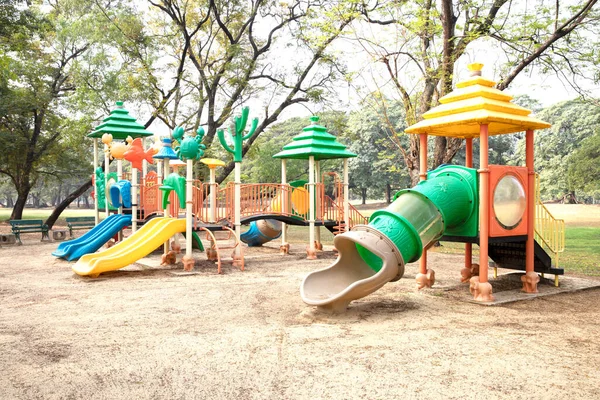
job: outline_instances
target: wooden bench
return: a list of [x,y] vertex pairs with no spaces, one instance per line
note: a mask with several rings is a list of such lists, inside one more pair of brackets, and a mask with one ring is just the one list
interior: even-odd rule
[[10,220],[9,222],[12,227],[12,232],[20,245],[22,245],[20,234],[25,233],[35,233],[40,232],[42,233],[42,237],[41,241],[50,240],[48,233],[48,225],[44,224],[42,220]]
[[95,217],[67,217],[66,220],[70,235],[71,239],[73,236],[73,230],[92,228],[95,226]]

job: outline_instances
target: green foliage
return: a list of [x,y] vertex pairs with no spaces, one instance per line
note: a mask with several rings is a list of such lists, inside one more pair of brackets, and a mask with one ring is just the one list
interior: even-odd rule
[[[389,130],[387,125],[381,122],[381,118],[376,112],[377,108],[370,103],[366,102],[362,110],[352,113],[349,118],[346,136],[351,144],[349,150],[359,155],[349,161],[350,177],[350,188],[360,196],[366,194],[372,198],[382,199],[388,185],[394,190],[410,186],[410,179],[404,165],[397,162],[399,152],[398,143],[405,144],[408,140],[405,134],[395,138],[390,137],[395,134]],[[404,112],[400,103],[392,103],[388,110],[389,119],[395,122],[394,132],[402,132],[406,127]]]
[[597,129],[594,135],[583,140],[580,147],[570,157],[568,171],[568,186],[573,189],[597,195],[600,194],[600,129]]
[[[303,128],[310,124],[307,118],[291,118],[281,123],[273,125],[260,137],[256,141],[248,153],[243,164],[243,179],[249,182],[274,183],[281,182],[281,160],[272,158],[273,155],[281,151],[284,145],[292,141],[293,137],[301,133]],[[346,116],[340,112],[327,112],[320,115],[319,124],[327,127],[329,133],[338,137],[346,125]],[[295,160],[291,159],[286,162],[287,182],[302,179],[306,179],[308,175],[308,162],[304,160]],[[340,160],[323,160],[321,164],[321,172],[340,170]]]
[[[577,188],[570,185],[567,176],[567,172],[572,162],[570,158],[572,154],[582,147],[585,139],[591,136],[600,126],[600,115],[598,107],[592,104],[578,100],[573,100],[555,104],[545,109],[536,116],[541,119],[552,124],[551,128],[535,132],[534,144],[535,148],[535,169],[539,172],[541,180],[541,193],[542,199],[547,200],[560,199]],[[525,165],[525,140],[521,139],[518,144],[516,153],[513,159],[515,165]]]

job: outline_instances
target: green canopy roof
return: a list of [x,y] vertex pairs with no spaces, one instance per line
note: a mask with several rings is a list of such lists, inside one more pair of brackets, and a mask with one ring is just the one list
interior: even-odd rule
[[310,156],[314,156],[315,160],[345,158],[356,157],[356,154],[346,150],[346,146],[338,142],[335,136],[328,133],[326,128],[317,124],[319,117],[315,116],[310,118],[312,125],[303,128],[303,132],[293,138],[293,141],[284,146],[282,151],[274,155],[273,158],[292,159],[309,159]]
[[124,109],[122,101],[117,101],[116,104],[117,108],[112,111],[108,117],[104,119],[102,124],[97,127],[93,132],[87,135],[88,137],[95,138],[101,138],[103,134],[107,133],[112,134],[113,139],[125,140],[129,135],[133,138],[142,137],[153,136],[153,134],[147,131],[144,126],[138,123],[134,117],[130,116],[128,111]]

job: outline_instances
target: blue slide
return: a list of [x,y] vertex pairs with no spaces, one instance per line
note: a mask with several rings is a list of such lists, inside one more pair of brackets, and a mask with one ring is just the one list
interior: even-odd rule
[[57,257],[65,258],[69,261],[75,260],[86,254],[95,252],[112,237],[124,228],[131,224],[131,215],[121,215],[115,214],[110,216],[97,225],[92,229],[82,236],[76,239],[61,243],[56,250],[51,254]]

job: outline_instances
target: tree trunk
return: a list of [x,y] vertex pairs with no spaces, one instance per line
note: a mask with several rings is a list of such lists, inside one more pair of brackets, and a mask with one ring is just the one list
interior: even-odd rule
[[391,202],[391,186],[388,182],[386,185],[386,201],[389,205]]
[[90,208],[89,196],[86,194],[85,193],[84,200],[86,209],[90,209],[91,207]]
[[22,191],[18,194],[17,199],[14,205],[10,218],[12,220],[21,220],[23,215],[23,211],[25,207],[29,193],[31,188],[27,187],[27,188],[22,189]]
[[366,204],[367,194],[367,188],[361,188],[362,205],[363,204],[364,205]]
[[53,211],[52,213],[45,222],[49,229],[51,229],[64,210],[76,199],[88,190],[92,185],[92,180],[90,179],[67,196]]

